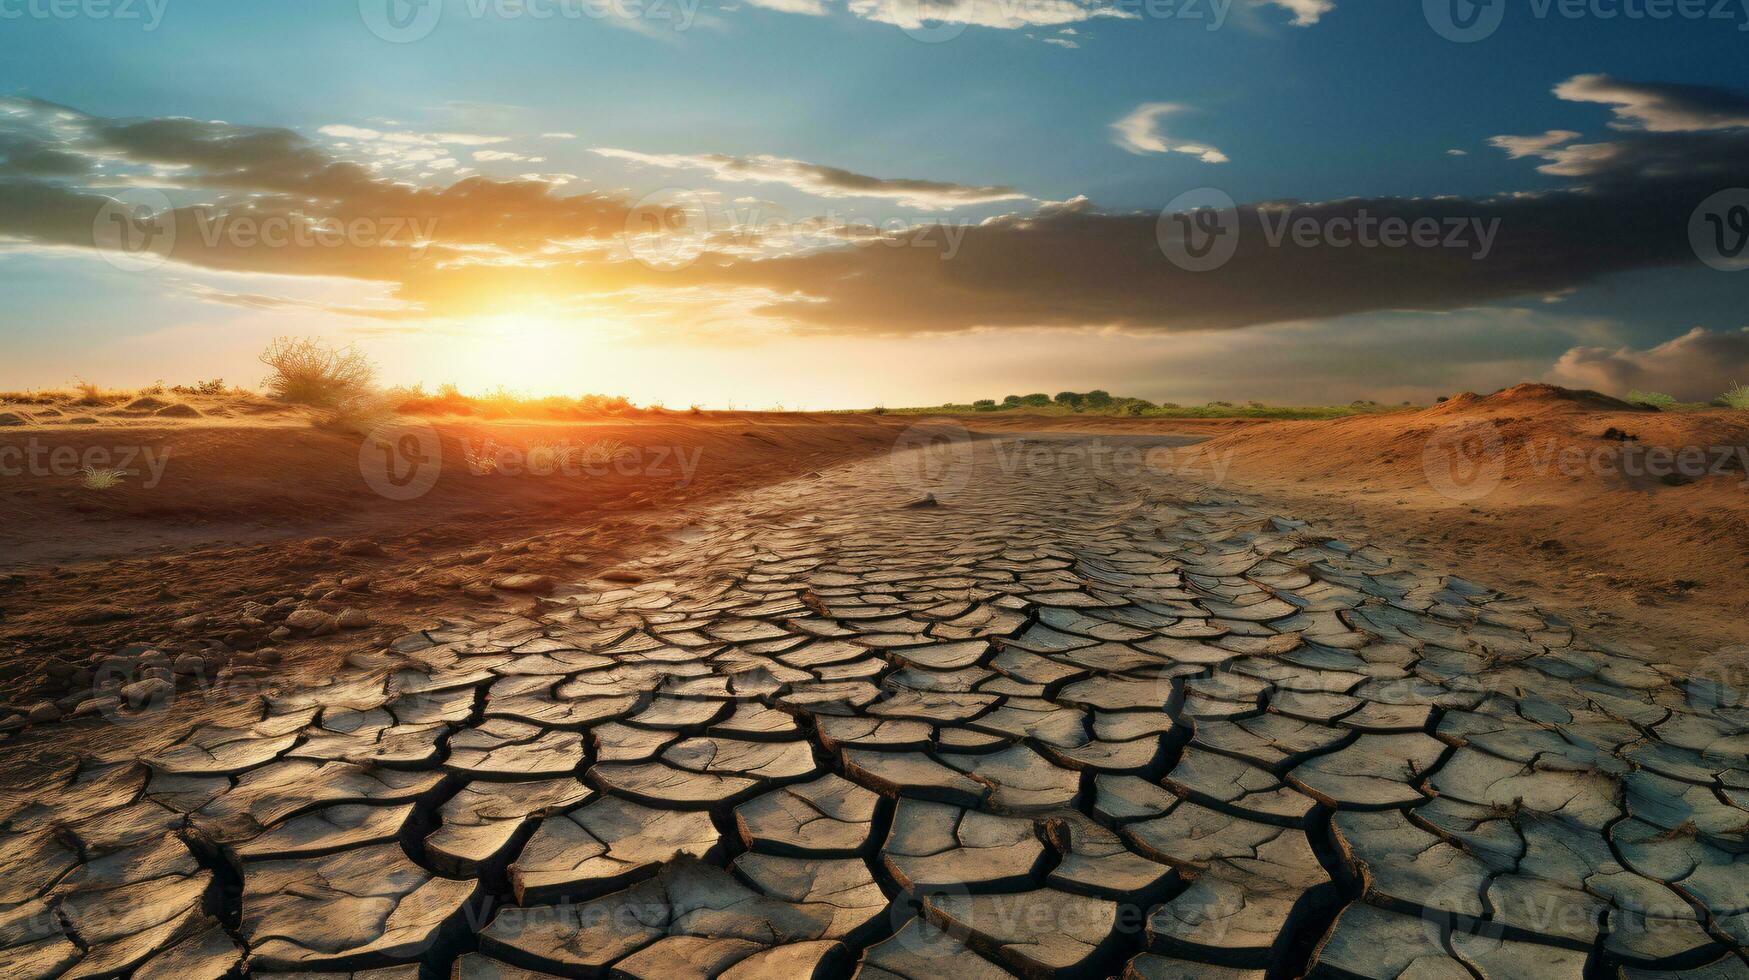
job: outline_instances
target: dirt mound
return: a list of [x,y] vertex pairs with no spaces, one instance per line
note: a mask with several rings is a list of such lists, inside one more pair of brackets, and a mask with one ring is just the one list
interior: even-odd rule
[[1522,383],[1483,397],[1472,392],[1460,393],[1429,409],[1428,413],[1446,415],[1466,411],[1507,411],[1534,410],[1655,412],[1652,408],[1632,404],[1589,389],[1571,389],[1540,383]]
[[168,407],[171,403],[157,397],[148,395],[137,398],[121,407],[126,411],[154,411]]
[[156,416],[171,418],[202,418],[202,413],[193,406],[183,403],[169,404],[155,412]]

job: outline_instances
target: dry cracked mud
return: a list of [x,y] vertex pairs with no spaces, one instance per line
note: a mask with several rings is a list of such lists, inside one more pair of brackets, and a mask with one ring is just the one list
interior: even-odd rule
[[301,974],[382,978],[614,976],[660,980],[824,977],[1433,978],[1749,976],[1749,713],[1738,696],[1543,616],[1531,601],[1330,540],[1304,524],[1144,472],[1116,474],[1074,456],[1016,471],[988,443],[950,444],[752,493],[724,504],[626,569],[642,581],[575,583],[527,619],[437,622],[381,651],[358,651],[350,673],[261,691],[242,718],[176,724],[167,713],[129,719],[128,749],[75,754],[6,793],[0,812],[0,978],[162,978]]

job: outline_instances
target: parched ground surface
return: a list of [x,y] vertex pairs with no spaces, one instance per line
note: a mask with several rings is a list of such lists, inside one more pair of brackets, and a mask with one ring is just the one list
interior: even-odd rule
[[378,977],[956,977],[1749,977],[1749,716],[1736,689],[1593,641],[1520,598],[1337,542],[1288,517],[1044,444],[1019,467],[990,443],[952,443],[745,494],[622,570],[639,581],[575,583],[525,619],[436,622],[386,649],[351,650],[344,672],[120,712],[108,724],[32,730],[0,748],[10,778],[0,806],[0,977],[196,978],[305,972]]

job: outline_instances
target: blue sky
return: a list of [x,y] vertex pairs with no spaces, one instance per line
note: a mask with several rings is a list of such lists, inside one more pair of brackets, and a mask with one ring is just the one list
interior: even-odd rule
[[[1442,38],[1419,2],[1234,0],[1214,31],[1215,5],[1051,0],[944,0],[931,8],[952,39],[924,44],[899,26],[915,0],[766,0],[765,6],[672,0],[638,18],[504,16],[482,0],[446,0],[428,36],[390,44],[365,26],[374,0],[317,0],[273,5],[194,0],[137,0],[129,14],[37,16],[50,0],[0,0],[0,95],[14,98],[20,127],[54,103],[100,126],[180,118],[239,131],[288,130],[330,159],[374,165],[372,179],[441,191],[471,177],[625,204],[676,187],[721,231],[782,221],[786,234],[703,246],[705,259],[666,278],[583,243],[564,244],[565,270],[511,224],[541,222],[513,208],[492,233],[456,243],[446,230],[480,215],[445,213],[445,257],[410,278],[364,257],[318,275],[281,255],[176,256],[147,271],[120,271],[65,236],[0,227],[0,326],[12,355],[0,364],[0,388],[62,384],[76,375],[119,385],[217,375],[250,382],[259,341],[280,333],[318,333],[368,348],[391,381],[622,392],[644,401],[833,406],[998,396],[1016,388],[1104,388],[1170,400],[1409,398],[1539,378],[1607,387],[1690,378],[1703,387],[1749,363],[1744,277],[1624,242],[1604,261],[1574,241],[1549,247],[1560,274],[1493,273],[1466,298],[1448,270],[1396,255],[1354,275],[1392,277],[1401,258],[1429,283],[1393,308],[1303,288],[1330,275],[1269,262],[1189,282],[1198,299],[1182,317],[1158,312],[1184,289],[1141,266],[1142,286],[1084,271],[1041,292],[1025,261],[1055,270],[1125,245],[1119,215],[1154,214],[1184,191],[1215,187],[1236,202],[1373,200],[1489,202],[1514,192],[1565,198],[1607,186],[1584,214],[1670,193],[1672,227],[1685,225],[1701,191],[1749,185],[1715,158],[1742,135],[1749,11],[1727,7],[1733,19],[1605,20],[1610,0],[1574,19],[1513,2],[1497,32],[1473,44]],[[192,166],[81,134],[64,148],[103,164],[80,174],[15,174],[14,200],[40,200],[44,188],[115,197],[120,187],[160,189],[176,207],[288,206],[285,191]],[[914,253],[795,234],[795,223],[820,218],[906,228],[998,222],[960,258],[913,262]],[[1571,146],[1685,143],[1680,189],[1664,166],[1627,174],[1532,152],[1515,158],[1491,139],[1567,130]],[[915,308],[837,291],[847,276],[900,292],[945,279],[953,292],[920,291]],[[1162,108],[1128,145],[1113,125],[1149,105]],[[1497,262],[1536,265],[1542,226]],[[1438,365],[1417,362],[1431,332],[1454,346]],[[1051,235],[1028,239],[1033,214],[1050,214]],[[504,264],[550,271],[536,288]],[[1567,221],[1550,208],[1512,222]],[[1326,357],[1363,339],[1366,356]],[[865,256],[868,269],[817,252]]]

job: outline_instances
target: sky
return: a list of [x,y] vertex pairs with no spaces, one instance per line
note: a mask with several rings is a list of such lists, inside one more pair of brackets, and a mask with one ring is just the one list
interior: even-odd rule
[[0,389],[262,379],[257,354],[277,335],[317,336],[366,351],[387,383],[564,394],[605,393],[674,406],[810,409],[913,405],[1094,388],[1178,404],[1253,398],[1277,404],[1416,400],[1531,381],[1704,399],[1749,376],[1749,0],[563,0],[317,0],[265,5],[206,0],[0,0]]

